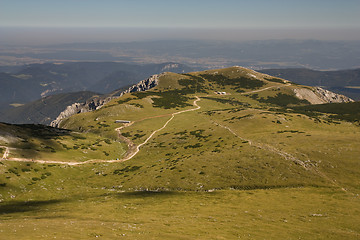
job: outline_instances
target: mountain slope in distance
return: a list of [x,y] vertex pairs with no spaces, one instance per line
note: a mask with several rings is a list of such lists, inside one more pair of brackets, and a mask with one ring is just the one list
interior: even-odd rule
[[0,121],[2,122],[28,124],[43,124],[47,125],[57,117],[60,112],[64,110],[67,106],[72,104],[75,102],[83,102],[93,97],[99,95],[93,92],[83,91],[85,92],[64,93],[52,95],[45,97],[33,102],[28,103],[24,105],[9,109],[0,116]]
[[285,79],[289,80],[296,83],[311,86],[321,86],[331,91],[341,94],[343,94],[356,100],[360,100],[360,69],[339,70],[335,71],[318,71],[309,69],[299,68],[290,68],[288,69],[268,69],[260,70],[260,72],[268,74]]

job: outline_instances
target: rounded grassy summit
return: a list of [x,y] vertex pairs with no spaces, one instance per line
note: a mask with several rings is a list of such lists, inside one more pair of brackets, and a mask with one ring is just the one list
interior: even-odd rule
[[[278,238],[310,238],[324,232],[326,238],[342,238],[355,239],[360,235],[360,230],[356,223],[360,218],[349,209],[358,211],[360,186],[358,182],[360,146],[358,103],[348,98],[315,88],[295,84],[289,81],[240,67],[229,68],[179,74],[164,73],[154,77],[154,84],[134,86],[116,97],[110,97],[94,110],[72,115],[59,121],[59,128],[46,127],[39,125],[14,125],[0,124],[0,153],[3,157],[0,168],[1,210],[4,218],[8,217],[6,231],[19,229],[16,224],[24,212],[44,231],[46,236],[55,236],[51,230],[62,224],[68,228],[70,236],[87,237],[101,236],[110,239],[124,235],[134,238],[175,238],[181,235],[185,238],[229,239],[245,237],[250,239],[267,238],[269,233]],[[64,209],[75,209],[65,210],[56,222],[48,223],[44,220],[57,216]],[[25,231],[32,236],[41,236],[27,226]],[[75,219],[73,228],[67,225],[69,219]],[[67,233],[61,233],[63,238],[68,237]]]

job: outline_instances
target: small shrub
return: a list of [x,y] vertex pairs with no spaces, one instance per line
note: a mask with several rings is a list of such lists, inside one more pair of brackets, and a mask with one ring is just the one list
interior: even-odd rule
[[[292,110],[297,113],[305,114],[305,115],[313,117],[318,115],[321,113],[333,114],[329,116],[330,120],[343,120],[351,122],[360,122],[360,102],[351,102],[349,103],[337,103],[321,104],[305,106],[293,107]],[[338,122],[332,121],[332,123],[336,123]]]
[[283,83],[284,85],[284,81],[282,79],[278,78],[265,78],[265,80],[278,83]]
[[262,81],[257,79],[252,79],[244,77],[234,78],[229,78],[223,75],[202,74],[201,76],[209,81],[217,84],[221,86],[233,86],[232,90],[240,90],[240,88],[247,89],[256,89],[261,87],[265,85],[266,84]]
[[18,175],[18,172],[14,169],[11,168],[9,169],[8,170],[9,173],[14,173],[12,174]]
[[140,104],[136,103],[131,103],[128,105],[132,105],[139,108],[144,108],[144,106]]
[[188,145],[184,147],[185,149],[192,148],[198,148],[204,146],[202,144],[198,143],[197,143],[193,145]]
[[122,104],[130,101],[131,100],[133,99],[131,98],[125,98],[127,99],[118,100],[117,102],[120,104]]
[[74,137],[72,138],[77,140],[78,139],[85,140],[86,138],[86,137],[75,135],[71,136]]
[[132,139],[134,140],[142,137],[146,135],[147,134],[135,134],[133,138]]
[[[225,104],[229,104],[233,106],[239,106],[237,105],[245,106],[249,106],[249,104],[248,103],[244,103],[236,100],[234,99],[214,98],[216,97],[203,97],[201,98],[206,99],[214,101]],[[211,115],[211,114],[215,112],[208,111],[207,114]]]
[[250,97],[254,99],[255,99],[260,102],[274,104],[282,107],[286,107],[289,105],[311,105],[309,104],[311,103],[304,99],[300,99],[295,96],[287,94],[282,93],[278,93],[276,96],[272,97],[267,97],[267,99],[262,98],[264,97],[259,98],[258,94],[254,94]]
[[140,169],[143,166],[131,166],[133,167],[128,166],[122,169],[118,169],[113,171],[113,174],[120,175],[124,174],[126,172],[132,172]]
[[127,137],[131,137],[132,135],[131,136],[130,132],[126,132],[122,133],[122,136]]
[[185,95],[191,93],[185,89],[173,89],[175,90],[171,90],[160,92],[154,92],[150,91],[142,92],[136,92],[132,94],[139,98],[140,99],[150,96],[159,96],[155,98],[152,98],[153,102],[153,106],[155,107],[167,109],[182,107],[190,106],[192,106],[186,102],[190,99]]

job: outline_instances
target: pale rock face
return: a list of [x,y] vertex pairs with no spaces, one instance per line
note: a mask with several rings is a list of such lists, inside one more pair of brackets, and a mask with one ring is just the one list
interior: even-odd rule
[[303,88],[299,89],[294,89],[295,96],[300,99],[302,100],[306,100],[312,104],[320,104],[327,103],[326,101],[322,99],[313,91],[309,89]]
[[68,107],[62,112],[59,115],[55,120],[50,123],[50,126],[55,127],[59,127],[59,126],[63,119],[64,119],[76,114],[86,112],[90,112],[99,109],[104,105],[113,99],[118,98],[122,96],[127,93],[135,92],[140,91],[145,91],[150,89],[158,85],[159,79],[159,75],[154,75],[149,78],[145,80],[140,81],[139,83],[132,86],[128,89],[120,93],[118,96],[114,97],[102,98],[98,97],[84,103],[75,103],[70,106],[66,106]]
[[346,96],[329,91],[319,87],[315,87],[315,89],[318,95],[327,102],[330,103],[339,103],[350,102],[354,102],[354,100]]
[[315,87],[313,90],[305,88],[298,89],[294,89],[294,92],[297,98],[302,99],[304,99],[308,101],[312,104],[336,103],[353,102],[353,100],[352,99],[340,94],[337,94],[319,87]]

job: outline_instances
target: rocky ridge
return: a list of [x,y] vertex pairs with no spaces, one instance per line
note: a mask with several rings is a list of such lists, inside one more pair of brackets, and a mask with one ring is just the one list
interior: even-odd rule
[[315,90],[318,96],[322,99],[328,103],[337,103],[350,102],[354,102],[354,100],[344,95],[338,94],[327,90],[320,87],[315,87]]
[[320,87],[314,87],[312,90],[307,88],[303,88],[295,89],[293,90],[296,96],[300,99],[304,99],[308,101],[312,104],[336,103],[354,102],[355,101],[346,96],[329,91],[324,89]]
[[112,100],[120,97],[127,93],[135,92],[140,91],[145,91],[150,89],[158,85],[160,75],[154,75],[149,78],[141,81],[137,84],[134,85],[123,91],[118,94],[110,96],[104,96],[106,97],[100,96],[96,97],[89,100],[84,103],[75,103],[69,106],[67,106],[65,110],[59,114],[59,115],[55,120],[50,123],[50,126],[55,127],[59,127],[59,126],[63,119],[67,118],[73,115],[85,112],[90,112],[99,109],[104,105]]

